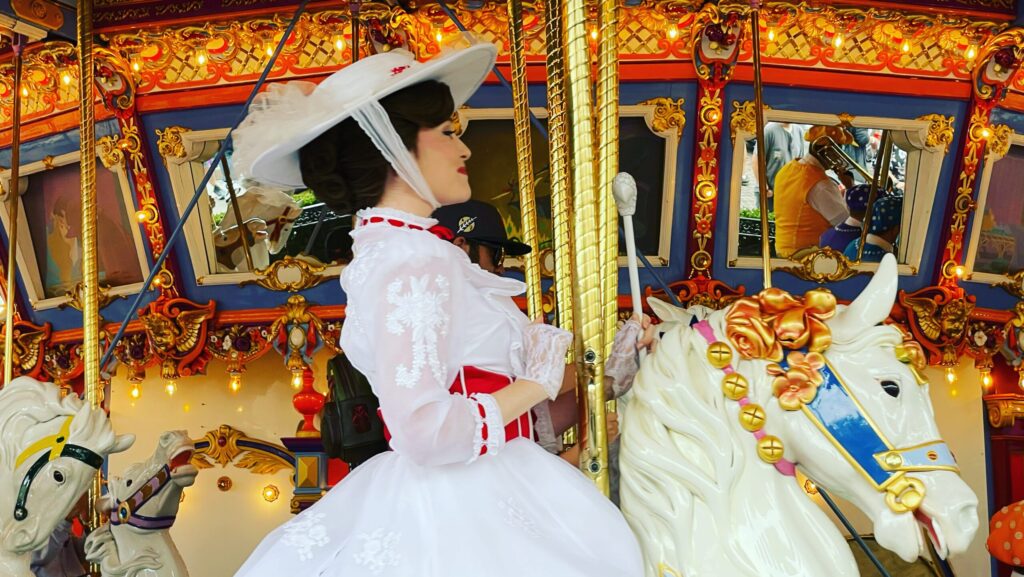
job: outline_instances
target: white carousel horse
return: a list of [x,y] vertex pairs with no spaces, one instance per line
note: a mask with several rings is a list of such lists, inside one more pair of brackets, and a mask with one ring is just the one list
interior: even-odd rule
[[149,577],[188,577],[188,570],[168,532],[176,517],[184,488],[194,484],[198,469],[191,463],[193,444],[184,431],[169,431],[162,434],[153,455],[145,461],[133,464],[126,469],[123,476],[109,480],[109,490],[97,506],[111,512],[110,521],[89,535],[85,545],[87,560],[100,566],[103,577],[132,577],[137,574]]
[[[844,536],[792,476],[797,465],[812,481],[858,506],[870,518],[877,543],[910,562],[928,550],[922,526],[942,557],[965,551],[978,528],[977,498],[958,474],[949,448],[941,442],[926,384],[916,371],[923,366],[923,352],[913,343],[905,343],[897,327],[878,326],[889,314],[897,292],[897,266],[889,254],[868,286],[850,306],[837,308],[826,290],[808,293],[805,301],[787,296],[791,308],[781,313],[760,300],[779,291],[741,300],[718,312],[708,309],[670,312],[676,326],[665,334],[656,352],[642,361],[625,413],[620,457],[622,509],[644,550],[647,577],[851,577],[859,574]],[[814,329],[811,341],[824,344],[823,357],[793,353],[773,366],[761,353],[782,342],[793,350]],[[812,300],[831,300],[832,310],[814,318]],[[805,331],[795,344],[793,322]]]
[[28,377],[17,377],[0,390],[0,575],[7,577],[34,577],[29,567],[33,551],[44,546],[58,523],[66,517],[88,487],[107,455],[126,450],[134,441],[133,435],[115,435],[103,410],[93,410],[74,394],[61,399],[59,388],[51,383],[42,383]]
[[[259,269],[269,267],[270,255],[277,254],[285,247],[295,221],[302,213],[302,207],[285,191],[244,179],[238,182],[239,192],[236,196],[239,211],[252,243],[250,247],[254,267]],[[224,271],[245,270],[246,263],[240,231],[236,221],[234,208],[229,200],[226,215],[213,233],[218,265]]]

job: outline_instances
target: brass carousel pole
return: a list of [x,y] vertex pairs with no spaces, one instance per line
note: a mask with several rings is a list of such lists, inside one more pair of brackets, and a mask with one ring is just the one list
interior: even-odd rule
[[13,351],[14,339],[13,334],[15,311],[17,252],[19,210],[20,134],[21,110],[22,72],[23,59],[22,54],[24,38],[19,34],[15,33],[12,39],[12,45],[14,56],[14,90],[12,102],[12,138],[10,178],[7,193],[8,208],[9,212],[7,270],[7,284],[5,297],[4,364],[4,385],[9,384],[13,377]]
[[527,310],[531,319],[535,319],[543,313],[541,284],[538,249],[539,245],[532,152],[530,116],[527,88],[524,36],[522,12],[523,8],[521,0],[508,0],[507,6],[509,18],[509,34],[512,74],[513,105],[519,189],[519,198],[522,220],[523,240],[532,250],[524,256],[525,270],[525,280],[527,287]]
[[759,25],[760,0],[751,0],[750,23],[753,42],[756,142],[760,212],[761,232],[761,243],[763,274],[763,288],[767,289],[772,286],[771,275],[771,262],[769,236],[768,209],[768,195],[764,125],[764,107],[761,72],[760,36]]
[[[100,370],[99,290],[97,252],[96,171],[92,14],[93,0],[80,0],[77,7],[77,23],[79,74],[81,209],[82,213],[81,240],[83,258],[82,277],[84,388],[87,402],[94,409],[101,407],[103,397]],[[88,516],[90,530],[99,526],[99,512],[94,503],[101,493],[101,473],[97,471],[89,491]],[[89,568],[95,576],[99,573],[98,567]]]
[[591,62],[587,36],[587,0],[563,0],[565,4],[566,30],[566,52],[573,136],[574,235],[576,254],[575,268],[577,283],[576,305],[577,351],[579,359],[577,374],[583,393],[580,397],[584,404],[583,448],[579,465],[605,495],[609,494],[606,418],[603,387],[604,335],[601,262],[597,190],[595,185],[591,85]]
[[598,203],[600,227],[600,258],[602,270],[602,288],[605,358],[609,358],[617,326],[618,306],[618,210],[612,194],[612,183],[618,171],[619,111],[618,58],[618,0],[601,0],[599,11],[599,38],[596,94],[597,98],[598,148],[597,153],[598,169]]
[[568,115],[566,110],[564,42],[564,10],[560,0],[547,4],[546,25],[548,125],[549,135],[549,166],[555,270],[555,290],[558,326],[570,332],[574,331],[573,300],[575,291],[574,258],[572,230],[572,186],[569,159]]

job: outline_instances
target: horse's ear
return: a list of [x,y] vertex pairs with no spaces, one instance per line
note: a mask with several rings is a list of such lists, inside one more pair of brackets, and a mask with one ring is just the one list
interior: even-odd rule
[[896,259],[890,252],[883,257],[872,279],[862,293],[847,307],[838,313],[829,323],[835,342],[842,342],[853,339],[865,329],[878,325],[888,317],[896,298],[898,286],[898,271]]
[[662,322],[683,321],[689,321],[691,315],[683,309],[656,298],[648,297],[647,303],[655,314]]
[[122,452],[130,448],[134,443],[136,439],[135,435],[131,434],[123,434],[121,435],[117,435],[114,446],[110,452],[112,454]]

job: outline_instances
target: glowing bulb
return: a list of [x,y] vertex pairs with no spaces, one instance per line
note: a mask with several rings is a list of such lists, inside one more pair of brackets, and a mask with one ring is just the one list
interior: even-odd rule
[[279,490],[276,486],[271,484],[266,486],[262,491],[262,495],[265,501],[269,502],[273,502],[277,500],[280,494]]
[[169,380],[165,385],[165,391],[169,396],[173,396],[177,389],[176,382],[173,380]]
[[291,383],[293,387],[297,389],[302,387],[303,383],[303,375],[301,371],[294,371],[292,374],[292,379]]
[[62,82],[66,85],[70,85],[72,81],[72,77],[69,73],[65,72],[62,76]]
[[135,216],[138,222],[142,223],[146,221],[148,217],[146,211],[144,210],[140,210],[135,213]]
[[986,370],[981,371],[981,379],[983,387],[987,389],[992,386],[993,380],[990,371]]
[[274,51],[274,45],[268,42],[265,46],[264,49],[265,54],[269,57],[273,55]]
[[987,127],[981,129],[980,133],[982,138],[986,139],[990,138],[992,134],[991,130]]
[[679,32],[677,27],[675,26],[671,26],[668,31],[667,34],[670,39],[675,40],[678,36]]
[[336,50],[342,51],[344,47],[344,40],[342,35],[336,35],[333,39],[333,44]]
[[132,399],[137,399],[141,396],[141,392],[139,384],[135,383],[131,385],[130,395]]
[[947,367],[945,373],[946,379],[949,384],[954,384],[957,380],[957,376],[953,367]]
[[908,53],[910,51],[911,47],[909,41],[910,40],[905,40],[902,45],[901,48],[904,53]]
[[598,38],[598,30],[595,28],[591,28],[590,32],[590,36],[592,40],[597,40]]
[[954,268],[955,275],[959,278],[963,278],[965,271],[964,267],[959,265]]
[[773,27],[768,29],[767,37],[769,42],[774,42],[776,37],[776,33]]
[[141,70],[141,65],[138,60],[133,60],[131,64],[133,71],[138,72]]
[[230,374],[229,383],[229,388],[231,392],[236,393],[240,390],[242,383],[242,378],[241,373],[234,372]]
[[841,34],[837,34],[834,39],[833,42],[833,46],[837,49],[841,47],[843,43],[843,38]]
[[437,43],[442,43],[444,37],[442,32],[438,31],[435,35],[435,39]]
[[203,50],[197,50],[195,56],[197,65],[201,66],[207,63],[207,53]]
[[973,60],[977,55],[977,49],[972,43],[968,48],[965,55],[968,60]]
[[28,89],[26,87],[22,87],[21,91],[21,95],[24,97],[28,97],[29,93]]

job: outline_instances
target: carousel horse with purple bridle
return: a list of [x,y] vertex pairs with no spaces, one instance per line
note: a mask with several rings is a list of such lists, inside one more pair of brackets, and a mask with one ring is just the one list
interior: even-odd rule
[[34,577],[29,565],[34,551],[44,547],[59,522],[65,519],[87,489],[108,455],[126,450],[134,441],[133,435],[115,435],[104,411],[92,408],[74,394],[61,398],[59,387],[27,377],[17,377],[0,390],[0,575],[7,577]]
[[813,290],[799,298],[775,288],[738,300],[720,312],[697,306],[684,310],[651,300],[651,306],[668,327],[656,352],[644,359],[624,411],[620,459],[622,508],[644,551],[647,577],[734,577],[855,577],[858,567],[842,533],[796,481],[797,468],[817,485],[851,502],[869,517],[877,543],[909,562],[928,553],[928,539],[942,558],[966,551],[978,527],[977,498],[958,473],[958,466],[937,428],[923,371],[924,351],[894,326],[881,324],[888,317],[897,293],[897,265],[891,254],[886,256],[868,286],[849,306],[839,306],[829,291]]

